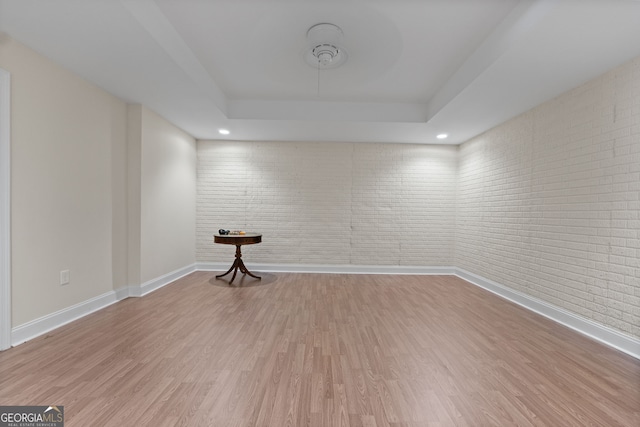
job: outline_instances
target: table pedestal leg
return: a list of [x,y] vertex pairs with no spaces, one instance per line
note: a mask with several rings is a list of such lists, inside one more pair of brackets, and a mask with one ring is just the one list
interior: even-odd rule
[[228,274],[233,270],[233,274],[229,284],[233,282],[236,276],[238,270],[240,270],[243,274],[247,274],[255,278],[260,280],[261,278],[260,276],[256,276],[247,269],[242,259],[241,249],[241,245],[236,245],[236,251],[235,258],[234,262],[230,268],[224,273],[216,276],[216,278],[220,278]]

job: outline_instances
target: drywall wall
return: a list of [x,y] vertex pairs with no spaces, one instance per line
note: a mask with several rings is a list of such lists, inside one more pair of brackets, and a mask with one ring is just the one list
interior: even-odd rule
[[[151,111],[139,105],[127,106],[124,102],[65,70],[25,46],[8,38],[2,38],[0,67],[11,72],[12,94],[11,110],[12,142],[12,328],[18,327],[79,305],[88,308],[87,301],[123,290],[130,286],[135,287],[195,263],[195,240],[196,148],[194,139]],[[69,270],[70,284],[60,286],[60,273]],[[36,329],[51,326],[50,320],[39,324]]]
[[128,276],[128,166],[127,125],[127,107],[123,108],[121,103],[117,101],[117,108],[112,109],[111,118],[111,176],[112,200],[111,198],[112,232],[111,250],[112,262],[112,286],[114,290],[121,289],[129,285]]
[[130,286],[136,287],[175,271],[195,264],[196,153],[196,144],[193,138],[152,111],[139,104],[132,104],[127,106],[128,204],[128,282]]
[[[122,202],[122,186],[112,181],[113,165],[112,150],[114,146],[122,148],[125,138],[126,105],[118,99],[65,70],[6,36],[0,43],[0,66],[11,73],[11,143],[12,323],[15,327],[113,290],[112,250],[114,216],[113,205],[114,197]],[[70,284],[60,286],[61,270],[70,270]],[[116,269],[121,280],[121,264]],[[122,237],[120,228],[116,233]]]
[[142,136],[142,106],[139,104],[128,104],[127,109],[127,168],[126,170],[127,180],[127,282],[128,286],[139,286],[141,282],[141,203],[141,158]]
[[617,330],[640,338],[640,58],[602,76],[493,129],[461,146],[459,171],[455,263],[459,267]]
[[199,262],[228,262],[233,253],[232,248],[214,244],[212,235],[220,228],[263,232],[263,243],[242,248],[252,262],[292,264],[325,264],[412,266],[452,266],[453,256],[457,147],[395,144],[340,143],[251,142],[198,141],[198,156],[197,258]]
[[140,145],[140,283],[144,283],[195,263],[196,155],[196,140],[146,107],[140,107],[140,134],[141,138]]

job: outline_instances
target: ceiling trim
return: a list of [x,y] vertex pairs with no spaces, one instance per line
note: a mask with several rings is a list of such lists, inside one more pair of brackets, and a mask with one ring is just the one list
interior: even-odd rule
[[428,102],[427,112],[429,119],[434,117],[467,88],[506,52],[515,46],[518,41],[529,31],[533,28],[534,24],[548,14],[552,6],[551,2],[543,0],[534,3],[529,0],[522,0],[509,14],[470,56],[463,64],[434,95]]
[[316,121],[364,121],[410,123],[425,123],[427,116],[427,105],[418,103],[413,104],[403,103],[366,103],[319,101],[277,101],[255,100],[229,100],[228,105],[229,119],[289,120],[309,120],[310,115]]
[[227,115],[227,98],[188,46],[153,0],[120,0],[122,4],[158,44],[189,77],[193,82],[211,98],[222,113]]

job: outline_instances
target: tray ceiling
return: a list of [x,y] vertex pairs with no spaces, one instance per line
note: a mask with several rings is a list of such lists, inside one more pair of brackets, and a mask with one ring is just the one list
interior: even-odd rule
[[[512,0],[387,0],[351,1],[327,0],[0,0],[0,31],[129,102],[144,104],[199,139],[346,141],[436,143],[437,133],[449,133],[446,143],[458,144],[532,107],[640,55],[640,2],[629,0],[516,1]],[[320,69],[309,66],[303,57],[309,48],[306,31],[317,23],[331,23],[341,27],[348,60],[338,68]],[[230,129],[230,136],[219,135],[218,128]]]

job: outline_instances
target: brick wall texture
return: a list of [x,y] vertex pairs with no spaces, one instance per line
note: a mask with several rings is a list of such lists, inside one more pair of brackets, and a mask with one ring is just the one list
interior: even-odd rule
[[243,247],[252,262],[295,264],[423,266],[451,266],[453,261],[456,201],[457,147],[395,144],[260,142],[222,142],[200,141],[198,148],[197,259],[201,262],[227,262],[233,254],[232,248],[214,244],[211,235],[221,228],[263,232],[263,244]]
[[640,338],[640,60],[635,60],[495,128],[460,146],[456,228],[455,266],[462,268],[612,328]]
[[213,244],[212,235],[220,227],[263,232],[264,243],[243,247],[243,252],[253,263],[381,265],[390,266],[456,266],[632,336],[640,337],[640,59],[637,59],[503,124],[457,147],[395,144],[202,141],[198,142],[197,261],[231,263],[233,248]]

